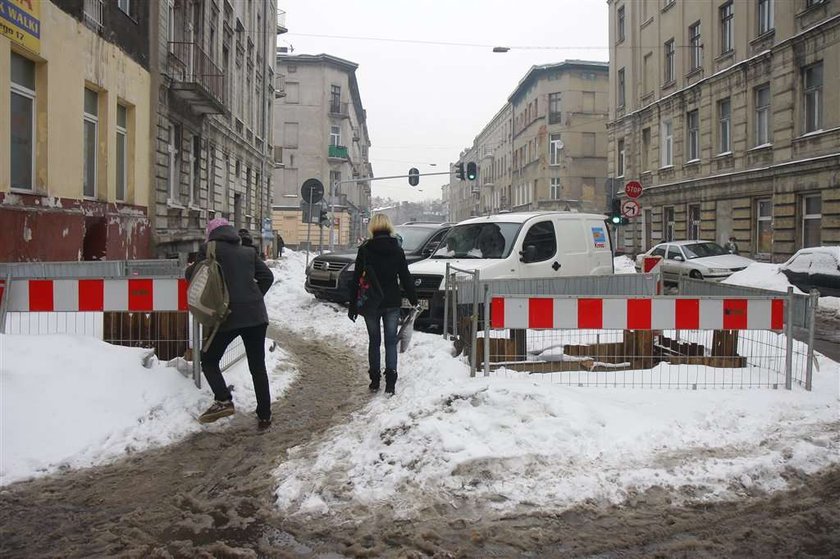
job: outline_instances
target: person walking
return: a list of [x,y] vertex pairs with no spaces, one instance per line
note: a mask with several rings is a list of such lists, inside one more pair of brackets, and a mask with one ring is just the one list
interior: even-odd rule
[[[355,263],[353,285],[358,285],[359,279],[365,266],[372,268],[383,292],[383,297],[377,309],[364,315],[369,339],[368,354],[370,384],[369,389],[374,392],[379,390],[381,375],[381,360],[380,345],[382,341],[381,325],[384,332],[385,358],[385,393],[393,395],[398,376],[397,369],[397,335],[402,297],[400,287],[404,290],[410,303],[415,306],[419,303],[403,249],[399,245],[393,225],[387,215],[378,213],[372,216],[368,226],[370,238],[360,246]],[[357,315],[357,311],[353,301],[351,301],[348,317],[355,322]]]
[[[252,248],[241,244],[240,237],[225,218],[215,218],[206,224],[207,242],[215,242],[216,259],[221,267],[229,295],[229,314],[218,330],[206,352],[201,353],[201,364],[204,375],[213,392],[215,401],[199,418],[200,423],[210,423],[235,413],[231,394],[220,369],[220,362],[227,346],[239,336],[243,342],[257,400],[258,427],[262,429],[271,426],[271,400],[265,361],[265,340],[268,321],[266,306],[263,298],[273,283],[273,274]],[[200,248],[196,263],[206,259],[206,242]],[[195,267],[190,265],[185,272],[186,279],[190,281]]]
[[724,247],[726,251],[732,254],[739,255],[739,248],[737,244],[736,240],[734,236],[730,236],[728,241]]
[[280,234],[278,232],[277,236],[277,240],[278,258],[281,258],[283,254],[283,250],[285,246],[285,244],[284,240]]

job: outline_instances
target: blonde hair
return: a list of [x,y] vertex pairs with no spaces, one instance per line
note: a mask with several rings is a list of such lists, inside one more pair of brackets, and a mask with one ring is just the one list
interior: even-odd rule
[[368,232],[372,238],[377,232],[386,232],[392,236],[396,233],[390,219],[386,214],[381,213],[373,214],[368,225]]

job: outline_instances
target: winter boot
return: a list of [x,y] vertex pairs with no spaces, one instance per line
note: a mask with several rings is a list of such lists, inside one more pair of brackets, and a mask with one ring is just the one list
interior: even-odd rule
[[380,386],[380,382],[381,374],[379,370],[369,369],[369,376],[371,381],[369,385],[369,389],[371,392],[375,392],[379,390]]
[[234,405],[231,400],[225,401],[220,401],[216,400],[198,419],[200,423],[209,423],[214,422],[223,417],[229,416],[235,413]]
[[395,386],[398,376],[396,370],[390,369],[385,369],[385,379],[386,383],[385,388],[385,393],[393,395],[395,394]]

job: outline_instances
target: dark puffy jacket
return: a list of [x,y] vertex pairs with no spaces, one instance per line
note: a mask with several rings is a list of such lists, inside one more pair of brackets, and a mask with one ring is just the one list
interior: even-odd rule
[[[260,325],[269,323],[263,297],[273,283],[273,274],[257,254],[253,248],[240,246],[240,238],[232,226],[221,226],[212,231],[207,241],[216,241],[216,259],[220,263],[229,295],[231,313],[220,327],[221,331],[233,330],[241,328]],[[206,244],[200,248],[196,263],[206,259]],[[189,266],[186,271],[186,279],[191,279],[194,266]]]
[[364,243],[359,249],[356,260],[353,285],[357,285],[366,259],[368,265],[374,269],[376,276],[382,287],[384,296],[379,308],[389,308],[400,307],[402,299],[400,287],[404,290],[411,304],[416,305],[418,301],[414,284],[407,265],[404,251],[399,245],[397,239],[383,232],[375,234],[373,238]]

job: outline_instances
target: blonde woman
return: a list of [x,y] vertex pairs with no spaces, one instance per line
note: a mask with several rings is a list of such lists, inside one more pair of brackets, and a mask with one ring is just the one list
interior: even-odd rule
[[[407,266],[405,255],[396,236],[394,228],[387,215],[378,213],[372,216],[368,226],[370,238],[360,246],[356,259],[353,285],[357,285],[362,272],[367,267],[372,269],[382,289],[383,297],[379,307],[364,315],[369,338],[368,356],[369,364],[370,390],[375,392],[380,389],[381,365],[380,345],[382,341],[381,323],[384,334],[385,356],[385,393],[394,395],[397,376],[397,334],[402,296],[400,288],[404,290],[411,304],[416,306],[418,301],[413,282]],[[351,302],[350,310],[347,315],[355,322],[357,313],[355,302]]]

